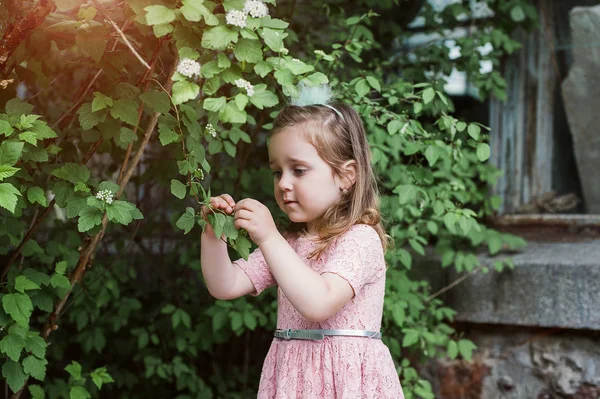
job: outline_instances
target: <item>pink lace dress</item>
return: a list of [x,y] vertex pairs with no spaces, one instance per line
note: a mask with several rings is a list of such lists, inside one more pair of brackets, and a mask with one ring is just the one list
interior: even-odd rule
[[[334,336],[319,340],[287,340],[275,338],[266,357],[261,376],[258,399],[310,399],[314,398],[341,399],[403,399],[404,397],[393,360],[388,349],[380,339]],[[385,266],[383,252],[379,237],[372,227],[365,225],[355,225],[336,240],[318,260],[307,258],[315,247],[314,242],[302,237],[289,238],[288,242],[309,267],[320,273],[335,273],[347,280],[354,290],[355,296],[339,312],[323,322],[309,322],[291,304],[280,288],[278,292],[278,329],[344,329],[380,331],[385,287]],[[258,248],[252,253],[247,262],[242,259],[235,261],[248,275],[257,291],[252,295],[258,295],[266,288],[276,283],[261,252]]]

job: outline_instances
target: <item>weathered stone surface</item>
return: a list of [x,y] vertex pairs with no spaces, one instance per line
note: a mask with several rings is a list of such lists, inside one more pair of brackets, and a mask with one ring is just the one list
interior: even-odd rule
[[[505,327],[478,326],[469,330],[466,336],[479,346],[472,362],[454,361],[439,361],[430,363],[422,372],[432,382],[437,398],[450,399],[550,399],[566,398],[571,399],[598,399],[600,395],[600,340],[596,333],[588,332],[578,332],[570,330],[546,330]],[[457,370],[461,370],[460,378],[448,379],[448,375],[457,376]],[[485,371],[485,375],[481,375],[481,370]]]
[[[455,320],[472,323],[571,328],[600,330],[600,239],[574,243],[542,243],[530,242],[523,252],[512,256],[515,266],[514,270],[506,269],[500,273],[493,271],[487,274],[479,274],[472,276],[460,285],[452,289],[447,296],[448,304],[459,312]],[[452,276],[450,280],[455,280],[458,276]],[[492,261],[487,258],[484,263]]]
[[600,106],[600,47],[593,44],[600,42],[600,5],[592,7],[574,7],[570,13],[570,21],[573,49],[574,63],[562,85],[563,98],[568,121],[573,140],[574,148],[586,206],[588,213],[600,214],[600,182],[597,173],[600,168],[600,137],[597,119]]

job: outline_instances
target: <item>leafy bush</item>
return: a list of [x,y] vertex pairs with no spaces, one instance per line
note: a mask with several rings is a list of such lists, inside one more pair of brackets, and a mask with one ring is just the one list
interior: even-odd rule
[[[452,61],[442,40],[411,50],[400,46],[412,32],[393,19],[398,3],[363,0],[349,7],[341,1],[267,3],[270,16],[259,16],[265,9],[255,3],[244,14],[245,1],[155,0],[100,1],[42,0],[36,3],[0,5],[0,23],[5,32],[0,54],[3,111],[0,115],[0,246],[3,263],[0,320],[1,372],[12,392],[28,389],[32,398],[87,398],[117,394],[121,397],[246,398],[253,396],[276,320],[275,292],[271,290],[258,298],[216,302],[209,296],[201,280],[199,259],[200,205],[206,198],[206,190],[231,193],[237,199],[250,196],[268,204],[279,219],[283,216],[272,200],[272,177],[266,166],[265,142],[274,115],[300,83],[333,85],[340,99],[353,105],[365,121],[381,186],[383,211],[396,247],[388,253],[388,283],[384,317],[384,338],[397,363],[407,398],[433,396],[430,384],[419,376],[413,364],[439,356],[470,358],[474,345],[449,325],[455,313],[432,294],[427,284],[410,276],[413,259],[431,245],[441,257],[443,266],[469,272],[485,270],[475,254],[485,248],[490,254],[524,245],[521,239],[486,228],[481,221],[496,210],[499,199],[486,193],[500,173],[485,162],[490,156],[487,127],[454,118],[454,106],[442,87],[452,67],[468,72],[482,96],[505,97],[504,81],[496,69],[486,74],[479,72],[479,61],[490,60],[498,68],[501,57],[519,47],[509,36],[513,28],[535,24],[535,9],[522,0],[488,2],[496,17],[476,23],[478,28],[456,41],[463,55]],[[426,3],[421,11],[426,31],[445,33],[448,25],[460,24],[477,4],[463,3],[436,10]],[[230,238],[232,258],[250,252],[250,242],[221,217],[217,223]],[[477,49],[490,41],[494,51],[484,55]],[[496,262],[498,270],[511,263]]]

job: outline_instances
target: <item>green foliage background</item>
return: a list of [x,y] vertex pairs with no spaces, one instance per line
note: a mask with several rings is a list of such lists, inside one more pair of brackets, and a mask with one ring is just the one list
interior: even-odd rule
[[[261,367],[277,317],[274,289],[257,298],[217,302],[207,294],[200,275],[199,242],[202,221],[198,214],[206,190],[231,193],[235,199],[253,197],[269,205],[278,219],[282,217],[272,198],[272,177],[266,165],[265,142],[274,116],[300,81],[309,84],[331,83],[341,101],[351,103],[364,119],[380,184],[386,225],[396,245],[387,255],[389,265],[383,334],[396,362],[407,398],[433,398],[431,383],[420,378],[415,367],[433,357],[470,358],[475,346],[451,326],[454,312],[431,294],[428,284],[410,277],[414,256],[424,256],[426,245],[435,248],[445,266],[468,272],[485,271],[476,254],[524,245],[521,239],[489,229],[481,221],[497,209],[499,198],[489,197],[487,189],[500,174],[485,162],[490,156],[487,127],[454,118],[452,101],[442,88],[453,67],[466,72],[484,100],[487,96],[505,97],[505,82],[498,70],[502,58],[520,47],[509,36],[514,29],[536,26],[535,8],[523,0],[452,3],[440,10],[422,2],[376,1],[267,1],[271,16],[247,19],[245,28],[226,24],[225,13],[244,9],[244,1],[162,0],[49,0],[23,3],[20,11],[0,3],[0,26],[6,32],[31,9],[46,7],[50,11],[2,65],[6,89],[0,91],[0,246],[2,273],[0,320],[0,362],[4,379],[16,398],[25,390],[33,398],[145,397],[202,398],[247,398],[255,395]],[[406,26],[417,14],[425,19],[424,32],[442,35],[417,48],[405,47],[406,39],[415,33]],[[232,258],[249,253],[249,241],[233,229],[226,217],[217,222],[230,239]],[[469,33],[455,40],[462,54],[452,61],[442,37],[461,24]],[[180,60],[187,58],[201,63],[200,76],[189,78],[175,71]],[[475,21],[468,19],[474,8],[486,3],[495,17]],[[252,95],[234,83],[242,77],[255,87]],[[482,74],[479,65],[481,60],[492,60],[494,71]],[[484,55],[477,49],[492,42],[493,51]],[[510,261],[498,262],[496,268],[511,266]],[[207,123],[217,131],[213,138]]]

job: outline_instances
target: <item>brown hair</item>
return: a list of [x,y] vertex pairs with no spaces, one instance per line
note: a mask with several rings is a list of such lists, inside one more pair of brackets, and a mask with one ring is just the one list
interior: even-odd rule
[[[372,226],[380,237],[384,251],[389,247],[391,240],[384,230],[378,204],[378,189],[371,163],[371,153],[362,122],[359,116],[353,108],[345,104],[336,103],[331,105],[342,114],[342,118],[331,108],[321,105],[298,106],[290,105],[283,108],[274,121],[272,133],[276,134],[284,129],[292,126],[300,127],[306,138],[316,149],[319,155],[333,170],[339,176],[343,176],[342,165],[350,160],[356,161],[356,180],[350,189],[342,195],[341,201],[326,211],[323,224],[318,226],[319,238],[317,248],[309,257],[320,256],[337,237],[356,224],[366,224]],[[296,231],[304,228],[304,223],[292,223],[289,230]]]

